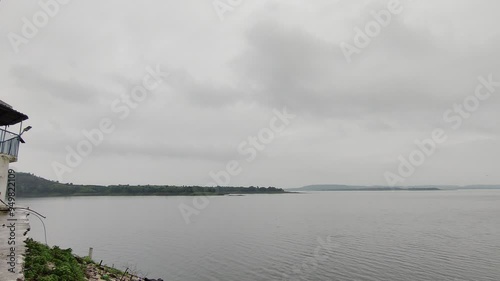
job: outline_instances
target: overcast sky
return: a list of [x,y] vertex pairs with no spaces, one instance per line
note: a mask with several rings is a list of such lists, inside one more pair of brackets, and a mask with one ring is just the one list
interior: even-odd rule
[[[500,87],[490,98],[480,101],[477,109],[454,130],[456,123],[443,120],[444,113],[474,94],[480,76],[500,82],[500,1],[443,0],[401,1],[401,9],[368,45],[352,55],[350,64],[340,47],[342,42],[355,46],[355,28],[364,29],[375,17],[370,13],[386,10],[388,1],[270,0],[216,1],[220,10],[215,10],[213,0],[109,1],[70,1],[60,4],[48,21],[27,39],[22,28],[43,10],[37,1],[2,0],[0,7],[0,98],[31,118],[24,124],[34,126],[25,136],[16,169],[54,180],[58,179],[53,163],[66,164],[67,147],[76,147],[85,137],[81,131],[97,129],[102,119],[109,118],[115,128],[70,172],[63,172],[62,180],[66,182],[97,184],[157,184],[202,185],[212,182],[208,173],[225,170],[228,163],[234,159],[241,169],[238,175],[230,177],[230,185],[293,187],[322,183],[386,185],[385,172],[398,174],[399,156],[406,158],[417,149],[414,141],[429,138],[435,129],[442,128],[447,138],[403,184],[500,184],[499,162],[500,150]],[[243,142],[269,127],[275,110],[284,110],[295,117],[252,157],[237,151]],[[147,67],[170,74],[127,114],[112,109],[112,104],[133,91],[149,74]],[[233,2],[233,7],[223,6]]]

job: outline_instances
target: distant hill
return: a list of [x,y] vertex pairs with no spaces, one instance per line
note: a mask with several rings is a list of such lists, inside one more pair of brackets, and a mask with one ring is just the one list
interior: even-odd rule
[[168,196],[183,195],[187,196],[194,195],[214,195],[237,194],[267,194],[285,193],[284,189],[272,187],[230,187],[232,186],[216,187],[186,186],[156,185],[112,185],[108,186],[92,185],[77,185],[61,183],[45,179],[29,173],[18,172],[16,175],[16,195],[19,197],[44,197],[67,196],[112,196],[116,195],[125,196],[140,196],[151,195]]
[[293,191],[374,191],[397,190],[421,191],[428,190],[449,190],[482,189],[500,189],[500,185],[478,185],[460,186],[446,185],[412,186],[399,186],[395,187],[383,186],[365,186],[349,185],[327,184],[322,184],[318,185],[310,185],[298,188],[290,189],[286,190]]

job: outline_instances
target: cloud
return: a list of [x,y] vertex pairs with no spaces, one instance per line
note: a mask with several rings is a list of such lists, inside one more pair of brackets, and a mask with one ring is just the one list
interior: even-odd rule
[[[49,162],[65,157],[66,145],[75,146],[82,138],[82,130],[94,129],[105,116],[116,123],[116,132],[105,139],[82,167],[68,176],[71,181],[100,183],[141,182],[139,174],[147,174],[151,183],[204,184],[209,171],[220,168],[229,159],[240,157],[236,149],[239,143],[268,125],[273,109],[286,107],[297,117],[282,137],[266,148],[255,162],[245,167],[242,175],[234,179],[236,184],[290,186],[320,182],[363,184],[384,184],[382,174],[400,155],[412,150],[416,139],[426,138],[435,127],[444,127],[442,115],[448,109],[474,92],[478,77],[492,73],[500,81],[499,57],[500,37],[497,1],[401,1],[405,8],[349,65],[338,44],[353,41],[355,27],[362,27],[373,18],[370,12],[384,8],[388,1],[332,1],[328,0],[292,1],[271,0],[263,2],[245,2],[220,22],[210,2],[203,3],[152,1],[143,6],[124,1],[100,3],[88,2],[73,2],[64,7],[38,35],[15,56],[7,39],[0,41],[0,88],[3,100],[29,115],[34,129],[24,136],[28,143],[18,167],[54,179]],[[499,151],[495,145],[500,136],[498,108],[500,97],[495,95],[467,120],[459,131],[450,133],[451,142],[443,147],[444,153],[429,161],[429,167],[453,167],[461,171],[460,183],[474,183],[481,170],[489,169]],[[120,120],[110,107],[112,102],[142,82],[146,66],[159,64],[173,75],[134,110],[126,120]],[[0,12],[0,33],[20,32],[23,17],[31,17],[38,3],[2,2]],[[457,183],[453,175],[426,169],[409,183]],[[475,167],[458,161],[460,155],[471,156],[478,151],[484,160]],[[478,182],[500,182],[500,175],[478,178]],[[132,168],[126,159],[141,159]],[[164,166],[171,170],[165,179]]]
[[11,68],[10,73],[17,82],[20,88],[40,94],[46,94],[48,98],[55,98],[66,102],[82,104],[91,104],[92,102],[96,102],[96,96],[100,91],[99,89],[90,85],[86,85],[84,81],[80,81],[76,78],[64,78],[51,76],[37,69],[33,66],[25,65],[16,65]]
[[[263,105],[278,106],[286,105],[297,111],[322,118],[338,118],[363,122],[367,119],[392,119],[405,126],[422,126],[427,124],[434,125],[439,122],[442,112],[474,91],[478,76],[488,75],[495,65],[490,57],[499,55],[488,45],[476,54],[482,54],[473,60],[464,56],[450,41],[443,47],[439,39],[432,36],[428,30],[414,27],[404,23],[402,19],[397,19],[351,64],[346,63],[345,59],[338,47],[301,29],[293,28],[274,22],[259,23],[247,33],[248,48],[233,63],[234,68],[241,73],[242,79],[255,89],[254,98]],[[362,23],[371,19],[367,17]]]

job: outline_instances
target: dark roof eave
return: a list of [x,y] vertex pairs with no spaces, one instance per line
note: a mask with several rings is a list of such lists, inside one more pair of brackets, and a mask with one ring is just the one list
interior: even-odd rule
[[14,125],[26,120],[30,117],[9,107],[2,104],[0,104],[0,126],[5,126]]

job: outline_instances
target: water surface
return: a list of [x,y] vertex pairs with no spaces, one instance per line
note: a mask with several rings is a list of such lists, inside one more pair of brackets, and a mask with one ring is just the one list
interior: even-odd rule
[[[193,197],[91,197],[19,199],[18,204],[27,205],[47,216],[46,222],[49,244],[72,248],[77,255],[86,255],[89,247],[94,247],[94,259],[123,269],[127,267],[136,268],[150,277],[168,280],[392,280],[452,281],[457,280],[500,280],[500,191],[480,191],[318,192],[306,194],[260,195],[210,197],[209,205],[191,218],[192,222],[187,225],[179,210],[180,203],[192,206]],[[37,219],[31,216],[32,230],[29,235],[40,241],[44,241],[43,228]]]

